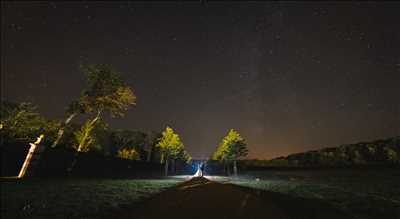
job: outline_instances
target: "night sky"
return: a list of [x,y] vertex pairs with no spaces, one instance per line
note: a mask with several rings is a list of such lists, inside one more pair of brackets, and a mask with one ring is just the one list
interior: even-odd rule
[[137,106],[131,109],[124,118],[114,119],[106,118],[112,128],[138,129],[145,131],[155,130],[159,131],[169,125],[179,133],[190,154],[195,158],[208,157],[231,127],[238,130],[247,141],[250,152],[248,158],[270,158],[302,151],[378,139],[400,135],[400,3],[259,3],[146,3],[6,3],[2,2],[1,47],[1,98],[17,102],[30,101],[39,106],[39,111],[48,118],[65,119],[65,108],[70,101],[78,97],[84,85],[84,76],[77,70],[80,63],[111,64],[118,70],[137,95]]

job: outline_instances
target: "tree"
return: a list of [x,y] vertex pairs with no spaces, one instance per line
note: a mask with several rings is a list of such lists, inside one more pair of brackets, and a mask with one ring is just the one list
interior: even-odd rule
[[81,65],[81,69],[87,79],[87,87],[83,91],[79,101],[71,105],[72,112],[80,111],[93,116],[85,122],[80,131],[76,133],[77,145],[74,147],[77,153],[70,169],[71,171],[76,161],[76,157],[80,152],[89,151],[93,141],[92,131],[101,118],[103,113],[107,113],[112,117],[122,117],[131,105],[135,105],[136,97],[130,88],[124,84],[118,73],[109,65],[103,65]]
[[184,154],[184,146],[180,139],[179,135],[175,133],[174,132],[172,128],[168,127],[166,127],[165,131],[162,132],[162,136],[156,146],[160,149],[162,157],[162,161],[165,165],[165,174],[167,177],[168,173],[168,167],[170,159],[174,160],[178,158],[183,152]]
[[119,150],[118,151],[116,156],[120,158],[134,160],[139,160],[140,158],[140,156],[134,148],[130,149],[126,148],[123,148]]
[[185,161],[186,163],[190,163],[192,162],[192,158],[190,154],[185,150],[181,153],[180,152],[178,159]]
[[146,143],[147,149],[147,162],[151,162],[155,160],[156,160],[160,161],[160,156],[159,149],[156,145],[158,144],[159,140],[162,136],[162,134],[161,132],[151,131],[147,136]]
[[384,150],[386,155],[387,161],[389,161],[391,163],[398,163],[400,161],[400,157],[394,148],[389,147],[385,147]]
[[83,113],[85,112],[84,105],[78,101],[72,101],[74,102],[70,103],[67,109],[67,117],[63,123],[61,125],[60,123],[60,128],[58,131],[57,136],[51,147],[56,147],[59,143],[61,140],[61,139],[65,132],[65,130],[74,117],[76,117],[79,113]]
[[[30,103],[22,103],[18,104],[7,102],[1,102],[0,129],[0,133],[1,145],[20,143],[29,143],[30,146],[29,151],[21,168],[18,177],[22,179],[32,162],[32,160],[37,160],[40,158],[40,154],[34,155],[37,151],[41,152],[46,144],[53,139],[58,128],[58,122],[54,120],[48,120],[41,116],[37,111],[37,107]],[[45,142],[44,138],[44,132],[47,137]],[[33,164],[37,164],[39,162],[33,162]]]
[[147,144],[147,134],[143,132],[139,131],[125,130],[115,130],[111,135],[111,144],[113,145],[112,154],[119,153],[119,151],[123,150],[124,149],[134,150],[138,155],[137,161],[138,160],[145,160],[146,158],[146,153],[144,149],[146,144]]
[[239,134],[238,132],[232,129],[231,129],[227,135],[223,139],[215,152],[212,157],[212,159],[221,161],[225,163],[228,162],[233,162],[233,165],[234,175],[237,176],[237,162],[238,158],[245,156],[249,153],[248,152],[247,146],[244,140]]
[[118,73],[109,65],[99,64],[97,65],[80,65],[80,69],[86,77],[87,84],[85,88],[78,99],[71,102],[67,109],[67,117],[59,129],[57,137],[52,146],[55,147],[60,141],[64,133],[64,130],[69,123],[79,114],[95,113],[97,115],[93,119],[94,123],[100,118],[102,113],[106,111],[113,117],[122,117],[131,105],[135,105],[136,97],[130,88],[124,84]]
[[2,140],[10,141],[31,142],[36,140],[36,137],[44,133],[48,136],[49,139],[52,139],[58,127],[56,121],[52,120],[48,120],[41,116],[37,111],[37,106],[27,102],[23,102],[18,104],[9,102],[1,102],[1,112],[0,119]]

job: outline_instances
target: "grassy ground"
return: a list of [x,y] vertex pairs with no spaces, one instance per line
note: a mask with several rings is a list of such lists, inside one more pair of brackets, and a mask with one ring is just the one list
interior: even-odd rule
[[[241,176],[235,179],[227,177],[207,177],[212,180],[236,184],[245,188],[252,188],[264,190],[269,192],[250,191],[242,190],[246,193],[254,193],[263,199],[268,200],[273,204],[289,213],[294,212],[295,217],[299,212],[306,213],[316,211],[324,212],[324,208],[328,209],[325,204],[345,212],[355,218],[366,219],[391,218],[400,218],[400,170],[348,170],[274,171],[242,172]],[[166,179],[139,180],[135,179],[49,179],[23,180],[23,181],[8,179],[1,181],[1,218],[111,218],[116,212],[131,211],[143,198],[148,197],[164,189],[175,185],[187,179],[184,176]],[[200,192],[201,197],[209,194],[205,192]],[[279,194],[286,194],[286,197]],[[318,216],[316,218],[326,218]]]
[[159,219],[159,218],[184,219],[219,219],[223,218],[236,219],[248,218],[295,219],[355,219],[347,214],[319,201],[305,199],[272,192],[264,191],[236,185],[228,183],[220,183],[203,178],[195,177],[190,180],[180,184],[178,186],[156,195],[139,203],[131,208],[114,215],[112,218]]
[[70,179],[46,180],[42,179],[22,180],[1,180],[1,218],[7,219],[8,218],[93,218],[106,217],[114,211],[122,209],[143,198],[175,185],[185,179],[182,178],[172,178],[168,179],[153,179],[149,180],[127,179]]
[[[335,207],[344,211],[356,218],[374,218],[400,218],[400,170],[315,170],[313,171],[268,171],[248,172],[242,175],[239,179],[231,180],[232,183],[248,187],[286,194],[293,196],[317,200],[328,203]],[[225,177],[219,180],[227,180]]]

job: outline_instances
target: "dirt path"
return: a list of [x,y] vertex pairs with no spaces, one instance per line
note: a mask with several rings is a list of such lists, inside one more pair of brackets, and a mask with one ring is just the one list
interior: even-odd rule
[[[258,218],[293,218],[293,213],[291,217],[287,212],[287,209],[279,208],[271,199],[266,199],[254,193],[230,184],[224,184],[208,180],[204,178],[192,178],[192,179],[146,200],[138,204],[134,208],[119,215],[114,218],[138,218],[142,219],[165,218],[169,218],[178,219],[183,218],[187,219],[202,218],[216,218],[220,219],[229,218],[243,218],[247,219]],[[309,216],[301,215],[301,211],[298,218],[310,218]]]

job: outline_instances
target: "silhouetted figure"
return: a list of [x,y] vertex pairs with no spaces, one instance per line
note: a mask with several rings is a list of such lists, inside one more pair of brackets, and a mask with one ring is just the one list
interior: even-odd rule
[[202,177],[204,176],[203,171],[204,173],[204,164],[203,162],[199,164],[198,167],[198,168],[194,176],[197,177]]
[[204,168],[205,166],[203,162],[200,164],[199,170],[200,168],[200,177],[203,177],[204,175]]

